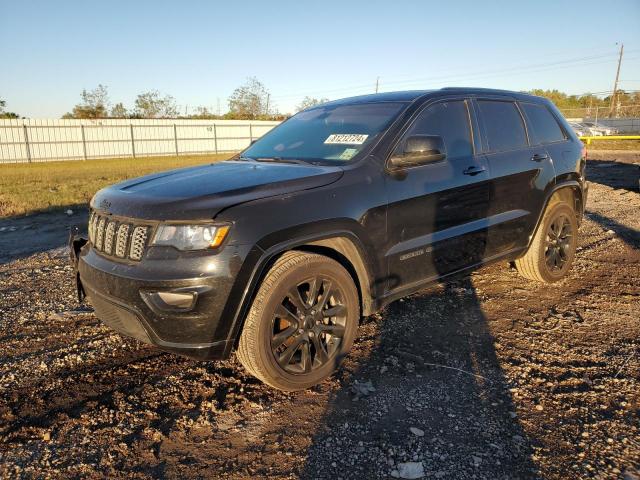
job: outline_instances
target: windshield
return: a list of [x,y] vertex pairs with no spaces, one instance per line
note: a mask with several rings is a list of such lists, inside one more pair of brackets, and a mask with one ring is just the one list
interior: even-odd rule
[[319,107],[299,113],[271,131],[242,153],[242,157],[258,160],[263,159],[318,161],[331,164],[348,162],[366,147],[376,140],[407,104],[401,103],[372,103],[368,104],[343,105]]

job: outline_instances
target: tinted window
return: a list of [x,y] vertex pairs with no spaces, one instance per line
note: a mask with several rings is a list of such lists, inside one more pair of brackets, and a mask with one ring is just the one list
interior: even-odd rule
[[503,101],[477,101],[483,121],[487,137],[490,152],[513,150],[527,146],[526,136],[524,127],[521,116],[516,107],[515,103]]
[[521,104],[529,121],[529,125],[535,136],[538,143],[550,143],[564,140],[565,136],[553,115],[545,106],[526,103]]
[[[448,157],[452,158],[472,155],[472,147],[469,120],[466,104],[464,101],[453,101],[451,102],[442,102],[429,107],[421,113],[405,135],[405,138],[412,135],[437,135],[442,137],[446,147]],[[402,141],[399,146],[400,148],[403,143]]]
[[348,162],[367,146],[375,141],[406,106],[405,103],[379,103],[344,105],[332,105],[322,106],[302,111],[271,131],[243,152],[243,156],[256,159],[265,158],[296,159],[328,164]]

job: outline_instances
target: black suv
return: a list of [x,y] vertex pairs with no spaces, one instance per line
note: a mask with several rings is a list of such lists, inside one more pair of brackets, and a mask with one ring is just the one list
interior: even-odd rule
[[360,318],[433,282],[496,261],[513,261],[524,277],[543,282],[554,282],[565,276],[574,258],[577,231],[586,200],[585,149],[556,108],[546,99],[513,92],[483,89],[446,88],[441,90],[386,93],[333,101],[296,114],[229,161],[166,172],[126,181],[99,191],[91,202],[89,240],[74,239],[80,293],[86,293],[100,319],[121,333],[195,359],[226,358],[234,351],[250,373],[278,389],[297,390],[312,386],[331,374],[352,345]]

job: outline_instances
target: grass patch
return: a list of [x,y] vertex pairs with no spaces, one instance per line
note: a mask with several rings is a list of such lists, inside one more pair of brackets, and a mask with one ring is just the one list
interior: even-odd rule
[[[636,150],[640,151],[640,140],[592,140],[590,144],[586,145],[588,150]],[[586,143],[586,141],[582,143]]]
[[155,172],[207,163],[227,159],[231,154],[206,155],[171,157],[150,157],[107,159],[80,161],[69,161],[23,164],[10,164],[0,165],[0,218],[26,214],[80,204],[87,204],[96,191],[111,184],[127,179]]

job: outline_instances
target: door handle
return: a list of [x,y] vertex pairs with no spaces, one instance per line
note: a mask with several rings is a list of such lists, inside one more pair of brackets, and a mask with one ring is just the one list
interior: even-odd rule
[[466,168],[463,172],[464,175],[468,175],[472,176],[476,175],[485,171],[485,168],[483,167],[469,166],[471,167]]
[[536,153],[531,158],[532,161],[540,162],[548,159],[550,157],[546,154],[542,154]]

